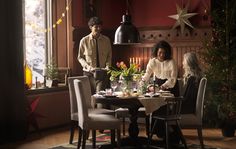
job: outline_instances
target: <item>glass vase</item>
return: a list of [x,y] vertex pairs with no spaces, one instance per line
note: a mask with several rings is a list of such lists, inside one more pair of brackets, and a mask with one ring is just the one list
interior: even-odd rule
[[131,96],[132,90],[132,81],[128,80],[122,80],[120,81],[121,85],[122,86],[120,86],[124,96]]

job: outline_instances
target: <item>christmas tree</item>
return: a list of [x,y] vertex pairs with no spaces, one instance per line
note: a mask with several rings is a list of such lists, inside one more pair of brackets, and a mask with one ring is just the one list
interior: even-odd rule
[[[206,68],[206,72],[209,84],[208,86],[210,93],[206,100],[206,106],[205,110],[207,122],[210,123],[221,124],[219,125],[223,127],[227,121],[236,121],[236,58],[236,0],[219,0],[215,1],[212,1],[212,16],[211,14],[212,22],[212,37],[205,40],[204,45],[203,56]],[[214,117],[216,113],[219,117]]]

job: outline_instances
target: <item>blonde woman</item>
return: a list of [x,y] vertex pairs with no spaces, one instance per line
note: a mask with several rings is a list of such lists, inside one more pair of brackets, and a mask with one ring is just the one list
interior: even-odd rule
[[199,82],[203,75],[200,67],[199,64],[196,54],[192,52],[188,52],[190,53],[185,53],[183,57],[183,67],[184,71],[183,80],[183,89],[185,90],[183,95],[184,99],[183,103],[182,104],[182,108],[181,112],[184,113],[193,113],[195,109],[197,94],[198,90]]

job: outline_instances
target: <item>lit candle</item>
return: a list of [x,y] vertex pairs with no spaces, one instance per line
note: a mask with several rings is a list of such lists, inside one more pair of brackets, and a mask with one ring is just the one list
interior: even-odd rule
[[132,64],[132,58],[130,56],[129,61],[129,63]]
[[132,63],[135,63],[135,58],[133,56],[133,60]]
[[135,64],[138,64],[138,57],[136,57],[135,60]]
[[138,70],[141,71],[141,58],[139,56],[138,61],[138,66],[139,64]]
[[156,81],[155,74],[153,74],[153,92],[155,95],[156,90],[155,92]]

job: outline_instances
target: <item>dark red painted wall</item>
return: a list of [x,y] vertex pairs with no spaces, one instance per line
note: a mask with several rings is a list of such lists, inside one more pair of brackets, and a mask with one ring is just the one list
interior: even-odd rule
[[[175,24],[175,20],[168,17],[169,15],[173,15],[177,13],[176,8],[176,3],[181,7],[187,4],[188,0],[130,0],[130,13],[132,17],[133,23],[138,27],[171,27]],[[104,23],[104,28],[112,29],[117,28],[120,24],[122,16],[125,12],[126,8],[126,0],[97,0],[99,3],[99,10],[98,14],[102,19]],[[205,26],[209,26],[210,22],[209,16],[207,21],[203,19],[204,14],[206,9],[209,13],[210,5],[210,0],[190,0],[190,4],[187,12],[195,12],[199,14],[191,18],[190,21],[194,27]],[[82,0],[73,0],[73,26],[83,27],[87,26],[87,20],[83,18]]]
[[[155,26],[162,27],[166,27],[173,26],[175,22],[175,20],[171,18],[167,17],[170,15],[173,15],[177,13],[176,8],[176,4],[177,4],[181,7],[187,4],[188,0],[145,0],[145,2],[142,0],[133,0],[132,3],[132,12],[133,21],[137,27]],[[193,25],[194,26],[204,26],[209,25],[209,21],[206,21],[202,19],[204,12],[207,6],[209,10],[209,0],[190,0],[190,4],[188,10],[188,12],[195,12],[199,14],[195,16],[190,19],[190,21]]]

